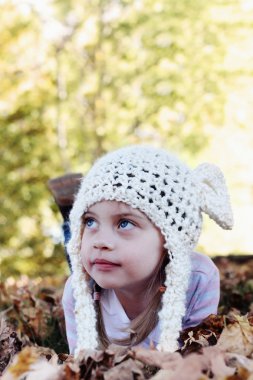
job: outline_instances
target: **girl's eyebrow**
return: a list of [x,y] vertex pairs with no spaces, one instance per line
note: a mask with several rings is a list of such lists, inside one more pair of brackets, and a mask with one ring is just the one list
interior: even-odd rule
[[146,218],[140,214],[140,215],[134,212],[125,212],[127,213],[122,213],[114,214],[115,218],[116,217],[126,218],[131,217],[129,218],[133,217],[143,220],[147,219]]
[[83,216],[88,215],[86,214],[93,215],[95,216],[96,214],[91,211],[88,211],[84,212]]
[[[140,214],[140,215],[134,212],[127,212],[125,213],[118,213],[112,214],[113,217],[120,218],[129,218],[134,217],[144,221],[146,220],[146,218]],[[84,217],[86,215],[94,216],[97,216],[96,212],[88,211],[84,213]]]

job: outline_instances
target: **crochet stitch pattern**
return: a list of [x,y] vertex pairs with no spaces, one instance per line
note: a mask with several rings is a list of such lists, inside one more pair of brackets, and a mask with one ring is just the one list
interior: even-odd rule
[[162,297],[162,307],[158,315],[161,326],[161,334],[158,349],[170,352],[177,350],[179,333],[182,326],[182,319],[185,314],[185,300],[191,271],[190,254],[196,245],[198,241],[202,226],[202,211],[206,213],[224,229],[231,229],[233,224],[233,217],[224,177],[219,168],[210,164],[203,164],[194,170],[190,170],[187,166],[166,150],[139,145],[122,148],[99,159],[83,179],[70,215],[71,237],[67,248],[71,258],[73,272],[72,283],[75,300],[75,313],[77,329],[77,346],[75,352],[75,356],[83,349],[96,349],[98,345],[98,334],[96,330],[96,315],[92,298],[82,265],[80,256],[82,221],[82,216],[90,206],[103,200],[114,200],[124,202],[132,207],[137,208],[145,214],[161,232],[165,240],[164,247],[167,249],[170,261],[166,268],[165,292]]

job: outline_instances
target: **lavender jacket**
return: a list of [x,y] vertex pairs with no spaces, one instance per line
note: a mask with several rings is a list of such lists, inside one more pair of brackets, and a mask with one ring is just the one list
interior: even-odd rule
[[[219,271],[210,258],[199,253],[193,252],[191,256],[192,268],[189,287],[187,292],[186,303],[186,313],[181,325],[183,329],[197,325],[210,314],[216,314],[220,295],[220,284]],[[62,300],[65,318],[67,336],[70,353],[72,354],[76,346],[77,338],[75,317],[74,314],[74,307],[75,303],[71,283],[71,275],[67,280],[65,286]],[[105,325],[106,331],[114,331],[114,337],[116,329],[112,325],[117,325],[121,322],[126,323],[126,316],[125,320],[121,321],[122,312],[120,304],[113,304],[118,309],[112,313],[108,312],[108,305],[113,305],[105,299],[105,305],[101,305],[104,307],[106,318]],[[148,347],[151,341],[154,345],[158,344],[160,331],[159,325],[152,331],[142,345],[144,347]],[[120,314],[117,316],[117,311]],[[115,314],[117,319],[115,321]]]

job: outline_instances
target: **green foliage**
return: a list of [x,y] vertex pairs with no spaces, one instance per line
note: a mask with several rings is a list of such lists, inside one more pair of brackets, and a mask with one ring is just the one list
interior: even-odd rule
[[34,276],[67,271],[62,247],[52,242],[49,231],[56,227],[55,207],[45,185],[49,178],[74,170],[85,172],[93,160],[105,152],[128,143],[145,142],[169,147],[173,150],[185,149],[190,155],[194,155],[208,142],[203,127],[210,124],[219,127],[223,121],[224,97],[224,71],[222,65],[230,31],[233,25],[221,23],[213,15],[213,11],[223,10],[239,2],[201,1],[169,1],[165,0],[121,1],[98,0],[94,1],[62,0],[40,2],[30,1],[1,1],[1,44],[0,61],[1,83],[0,119],[1,183],[0,187],[1,215],[0,219],[1,259],[2,277],[24,273]]

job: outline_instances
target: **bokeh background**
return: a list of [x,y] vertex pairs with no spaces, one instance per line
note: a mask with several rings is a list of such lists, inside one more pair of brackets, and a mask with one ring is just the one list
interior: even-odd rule
[[35,277],[66,275],[68,271],[61,241],[61,219],[47,185],[48,179],[73,171],[85,173],[97,157],[110,150],[132,143],[145,143],[164,147],[176,153],[192,167],[204,161],[210,161],[220,166],[225,174],[230,192],[235,218],[234,231],[223,231],[205,217],[204,230],[197,249],[210,255],[253,254],[253,49],[253,0],[247,0],[110,0],[0,0],[0,150],[1,154],[0,177],[0,235],[1,245],[0,252],[1,280],[22,276]]

